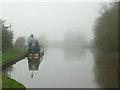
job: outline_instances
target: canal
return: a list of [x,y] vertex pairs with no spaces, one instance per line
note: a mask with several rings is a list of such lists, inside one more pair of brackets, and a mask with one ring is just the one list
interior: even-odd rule
[[[26,88],[98,88],[100,87],[99,83],[96,82],[95,63],[96,63],[95,60],[94,55],[91,51],[90,49],[71,50],[66,50],[58,48],[50,48],[46,49],[42,60],[38,66],[38,70],[30,70],[29,66],[28,59],[26,58],[7,68],[3,71],[3,74],[8,76],[25,85]],[[115,79],[112,77],[113,78],[115,82],[112,83],[117,83],[116,77],[117,77],[116,73],[115,75],[113,74],[115,78]],[[115,67],[113,66],[114,68],[112,69],[115,69]],[[104,84],[103,81],[102,83]],[[103,80],[102,78],[101,80]]]

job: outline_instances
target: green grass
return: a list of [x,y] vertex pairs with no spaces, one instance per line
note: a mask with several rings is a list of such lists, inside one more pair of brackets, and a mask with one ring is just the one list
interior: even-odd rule
[[25,89],[24,85],[23,85],[20,83],[16,81],[15,80],[5,76],[2,76],[2,90],[4,90],[4,88],[21,88],[22,90],[26,90]]
[[19,50],[21,49],[6,49],[2,50],[2,53],[11,53]]
[[[0,57],[2,60],[2,62],[1,61],[0,64],[2,63],[2,64],[8,63],[7,62],[12,60],[16,58],[25,54],[26,52],[27,54],[27,50],[19,49],[10,49],[12,50],[7,50],[2,52],[4,53],[8,53],[4,55],[5,54],[3,54],[2,58],[0,55]],[[4,90],[6,88],[22,88],[24,90],[25,89],[24,85],[23,85],[16,81],[8,77],[4,76],[2,76],[2,87],[3,89],[1,90]]]
[[3,55],[2,58],[2,64],[8,63],[7,62],[12,60],[16,58],[25,54],[26,52],[27,54],[27,50],[22,51],[24,50],[20,51],[22,50],[13,50],[15,51],[10,51],[12,52],[6,55]]

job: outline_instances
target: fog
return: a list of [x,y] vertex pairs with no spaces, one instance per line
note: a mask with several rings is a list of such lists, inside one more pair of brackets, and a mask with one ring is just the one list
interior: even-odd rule
[[42,2],[36,3],[24,3],[26,2],[20,3],[14,3],[10,2],[12,3],[3,3],[2,6],[2,11],[3,19],[5,19],[8,26],[11,21],[12,25],[12,29],[14,32],[14,39],[16,39],[21,36],[29,37],[32,32],[36,38],[40,38],[41,36],[39,35],[45,35],[48,41],[55,41],[64,40],[66,32],[71,31],[78,33],[79,33],[86,38],[87,41],[91,40],[93,37],[92,27],[97,16],[97,9],[99,8],[99,4],[95,2],[91,3],[93,2],[88,3],[88,2],[85,3],[81,2],[77,3],[77,2],[72,3],[68,2],[60,2],[56,3],[52,2],[48,3],[49,2],[43,3]]
[[[2,28],[2,50],[8,50],[7,55],[9,54],[9,48],[12,56],[17,52],[13,50],[19,50],[20,52],[25,51],[28,45],[33,47],[28,48],[28,55],[27,53],[28,58],[23,59],[17,62],[9,67],[5,70],[3,70],[3,74],[10,77],[23,84],[27,88],[118,88],[118,39],[118,3],[108,3],[86,2],[43,2],[26,2],[20,3],[2,3],[2,19],[6,20],[4,28]],[[38,41],[35,40],[36,43],[30,44],[26,43],[30,40],[29,38],[30,36],[31,40],[37,39]],[[11,23],[12,25],[11,31],[4,29]],[[14,42],[11,42],[13,38],[9,39],[9,36],[13,37],[14,32]],[[30,56],[32,61],[29,61]],[[40,45],[37,42],[39,41]],[[6,55],[4,52],[3,55]],[[8,32],[6,35],[6,31]],[[35,71],[35,67],[37,68]],[[4,63],[4,57],[3,60]],[[11,43],[6,43],[9,42]],[[39,60],[36,59],[41,59]],[[34,73],[34,78],[33,76]]]

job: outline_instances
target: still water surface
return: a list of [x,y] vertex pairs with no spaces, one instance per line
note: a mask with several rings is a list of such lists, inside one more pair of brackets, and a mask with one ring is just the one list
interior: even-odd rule
[[[3,71],[3,74],[7,75],[25,85],[26,88],[97,88],[100,86],[95,83],[95,77],[93,69],[95,62],[94,64],[94,60],[93,53],[88,49],[82,49],[77,51],[77,52],[73,50],[74,51],[63,50],[65,49],[51,48],[50,48],[46,50],[44,54],[43,59],[37,67],[38,67],[38,70],[31,70],[29,67],[28,59],[26,58],[22,60],[11,66]],[[33,67],[34,69],[34,66]]]

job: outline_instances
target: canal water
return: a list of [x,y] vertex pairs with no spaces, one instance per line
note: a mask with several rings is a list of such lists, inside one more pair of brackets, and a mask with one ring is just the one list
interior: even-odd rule
[[[96,78],[94,70],[95,68],[95,63],[94,56],[90,49],[71,50],[71,51],[58,48],[49,48],[45,50],[43,58],[36,66],[37,67],[39,67],[35,70],[35,66],[30,67],[29,65],[30,63],[27,58],[24,59],[9,67],[3,71],[3,75],[4,74],[8,76],[25,85],[26,88],[98,88],[101,86],[97,83],[96,82]],[[33,67],[34,69],[32,69]]]

